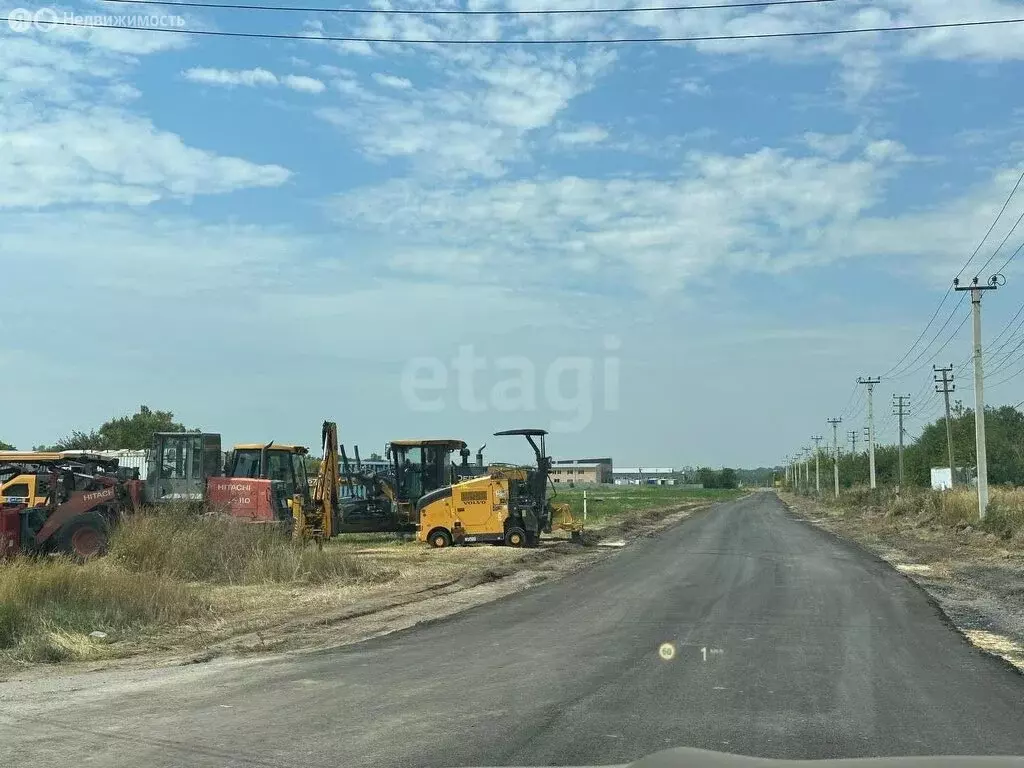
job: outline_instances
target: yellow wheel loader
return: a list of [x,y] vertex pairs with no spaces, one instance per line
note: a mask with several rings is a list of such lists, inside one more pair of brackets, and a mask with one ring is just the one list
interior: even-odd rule
[[582,535],[582,525],[573,519],[566,504],[553,505],[547,496],[551,461],[545,451],[545,429],[520,429],[496,432],[495,436],[522,435],[527,439],[536,456],[536,468],[492,465],[487,474],[437,489],[422,496],[416,504],[419,521],[417,539],[434,547],[445,547],[454,544],[495,543],[518,547],[537,547],[541,532],[549,533],[556,528],[567,530],[576,538]]

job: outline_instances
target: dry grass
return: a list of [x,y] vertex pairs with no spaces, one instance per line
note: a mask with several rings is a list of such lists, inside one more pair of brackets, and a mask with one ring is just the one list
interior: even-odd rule
[[1024,488],[991,488],[989,510],[984,520],[979,520],[976,488],[960,488],[944,491],[925,489],[908,489],[898,496],[889,490],[854,489],[843,493],[838,500],[826,499],[825,504],[846,517],[863,517],[880,516],[891,519],[902,519],[919,526],[937,526],[956,529],[975,528],[995,535],[1005,540],[1024,541]]
[[187,582],[199,581],[214,584],[231,584],[357,582],[381,583],[394,578],[396,572],[355,557],[340,547],[301,545],[284,538],[278,530],[264,526],[249,524],[221,516],[209,515],[197,518],[179,512],[163,513],[135,517],[117,528],[111,542],[109,557],[135,572],[156,574]]
[[154,575],[133,573],[110,561],[94,561],[83,565],[61,558],[21,558],[0,565],[0,656],[27,661],[59,661],[110,655],[105,643],[89,637],[89,632],[100,631],[115,639],[200,616],[209,611],[209,604],[190,586]]
[[[356,555],[358,545],[329,543],[322,548],[295,544],[274,530],[215,516],[197,516],[176,510],[127,519],[113,534],[109,557],[80,564],[61,558],[17,558],[0,564],[0,662],[51,662],[92,659],[131,654],[150,638],[169,635],[203,636],[220,627],[257,624],[296,609],[305,593],[312,590],[324,605],[345,589],[354,594],[395,580],[400,575],[399,559]],[[89,637],[94,630],[107,634],[105,638]]]

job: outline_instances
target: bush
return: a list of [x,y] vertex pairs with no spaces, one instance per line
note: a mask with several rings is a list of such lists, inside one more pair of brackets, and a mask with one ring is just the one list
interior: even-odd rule
[[311,545],[304,546],[285,537],[279,529],[212,514],[197,516],[181,509],[133,517],[117,528],[112,538],[109,556],[131,570],[157,574],[185,581],[200,581],[224,584],[254,584],[272,582],[323,583],[329,581],[357,582],[362,581],[380,582],[392,577],[394,573],[364,563],[352,556],[332,549],[329,544],[322,551]]

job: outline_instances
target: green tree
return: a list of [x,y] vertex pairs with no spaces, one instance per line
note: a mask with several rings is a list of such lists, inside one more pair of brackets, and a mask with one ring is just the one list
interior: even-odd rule
[[738,480],[736,470],[731,468],[723,468],[718,474],[718,488],[730,489],[734,489],[738,487]]
[[0,450],[16,450],[15,446],[12,445],[0,440]]
[[173,413],[169,411],[153,411],[148,406],[142,405],[137,413],[126,416],[118,417],[106,422],[96,430],[88,432],[75,431],[59,440],[52,446],[38,446],[36,450],[73,450],[92,449],[99,450],[128,449],[137,450],[151,448],[154,432],[165,432],[199,431],[186,429],[182,424],[175,422]]

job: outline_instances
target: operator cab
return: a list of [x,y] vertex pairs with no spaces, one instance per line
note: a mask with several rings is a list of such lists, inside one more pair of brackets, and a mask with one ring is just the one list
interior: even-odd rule
[[387,453],[394,474],[397,499],[400,503],[414,503],[422,496],[432,491],[451,485],[455,480],[451,457],[453,451],[466,449],[467,445],[464,441],[452,439],[395,440],[387,446]]
[[145,485],[145,501],[150,504],[172,501],[181,501],[199,503],[203,501],[208,478],[222,475],[221,439],[219,434],[191,432],[161,432],[154,435],[153,449],[150,454],[148,472]]
[[226,474],[230,477],[263,478],[279,483],[289,501],[297,495],[301,497],[305,509],[311,505],[310,487],[306,467],[307,448],[302,446],[271,443],[267,444],[243,444],[234,446],[232,458]]

